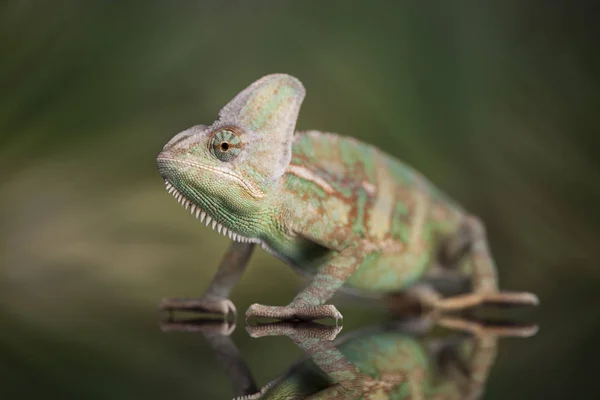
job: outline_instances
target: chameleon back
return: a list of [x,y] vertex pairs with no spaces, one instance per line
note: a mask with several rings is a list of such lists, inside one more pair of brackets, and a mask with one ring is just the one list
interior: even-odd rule
[[463,216],[462,210],[418,172],[373,146],[349,137],[313,131],[295,133],[292,151],[292,159],[286,173],[287,188],[296,195],[300,194],[315,212],[307,214],[306,228],[314,231],[313,236],[326,234],[330,238],[336,236],[347,243],[363,242],[362,260],[357,272],[348,280],[346,287],[378,292],[395,292],[407,287],[419,279],[432,261],[431,257],[445,234],[456,230]]

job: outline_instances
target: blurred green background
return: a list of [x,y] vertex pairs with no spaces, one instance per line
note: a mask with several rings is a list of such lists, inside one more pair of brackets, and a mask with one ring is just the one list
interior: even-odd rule
[[[499,1],[478,2],[218,1],[55,1],[4,1],[0,6],[0,331],[0,398],[126,399],[137,398],[228,398],[232,392],[200,335],[160,333],[156,307],[162,296],[199,294],[212,275],[228,240],[197,223],[166,192],[156,169],[155,156],[170,137],[193,124],[212,122],[221,106],[252,81],[268,73],[285,72],[300,77],[308,91],[297,128],[339,132],[369,141],[416,167],[458,201],[485,220],[504,288],[537,292],[543,304],[538,311],[517,312],[541,323],[541,332],[531,340],[502,340],[499,356],[488,385],[486,399],[581,398],[591,396],[593,369],[600,346],[598,247],[600,236],[599,80],[598,34],[591,2]],[[284,304],[303,283],[289,268],[259,250],[232,298],[242,313],[250,303]],[[233,335],[260,385],[282,372],[301,352],[286,338],[251,340],[241,326]],[[340,309],[345,316],[345,331],[377,320],[383,313],[340,298]]]

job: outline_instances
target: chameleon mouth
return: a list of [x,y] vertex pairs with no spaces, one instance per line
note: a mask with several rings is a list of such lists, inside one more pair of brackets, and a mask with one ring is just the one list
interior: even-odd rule
[[264,386],[257,392],[253,394],[240,396],[234,398],[233,400],[255,400],[259,399],[270,389],[277,383],[282,379],[280,378],[276,378],[268,383]]
[[192,201],[187,198],[180,192],[167,180],[165,180],[166,188],[167,192],[173,195],[187,211],[188,207],[193,215],[207,226],[211,226],[213,230],[228,237],[234,241],[244,243],[261,243],[260,239],[246,237],[225,227],[209,215]]

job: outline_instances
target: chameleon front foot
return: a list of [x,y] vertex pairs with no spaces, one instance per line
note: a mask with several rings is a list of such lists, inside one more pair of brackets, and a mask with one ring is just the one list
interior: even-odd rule
[[235,306],[231,300],[222,298],[213,299],[203,298],[167,298],[162,301],[159,307],[161,310],[172,311],[184,311],[198,313],[213,314],[222,315],[226,317],[231,313],[234,317],[238,314]]
[[252,317],[259,317],[280,320],[294,320],[309,321],[327,318],[335,319],[336,323],[343,318],[342,314],[332,305],[308,306],[301,307],[283,306],[269,306],[257,304],[252,304],[246,312],[246,321]]

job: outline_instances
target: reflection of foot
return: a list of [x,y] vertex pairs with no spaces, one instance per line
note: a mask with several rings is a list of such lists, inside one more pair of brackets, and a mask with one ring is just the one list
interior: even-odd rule
[[217,334],[223,336],[229,336],[235,330],[236,326],[235,321],[221,321],[213,319],[203,319],[181,320],[177,321],[175,320],[169,319],[160,323],[160,327],[163,332],[193,332]]
[[501,321],[482,321],[444,316],[437,320],[438,325],[445,327],[445,328],[467,332],[476,336],[489,336],[489,335],[501,337],[530,337],[535,335],[539,329],[537,325],[533,324],[523,324]]
[[251,317],[260,317],[281,320],[298,320],[309,321],[326,318],[331,318],[335,319],[336,323],[343,318],[340,312],[332,305],[311,306],[300,308],[296,308],[288,306],[269,306],[257,304],[252,304],[246,312],[246,321]]
[[161,310],[174,311],[184,311],[200,313],[217,314],[226,316],[231,312],[235,318],[237,313],[235,305],[228,299],[189,298],[167,298],[162,301],[159,307]]
[[312,322],[275,322],[277,323],[261,324],[254,326],[247,325],[246,329],[251,337],[256,338],[267,336],[286,336],[304,340],[314,338],[331,341],[334,340],[342,329],[341,325],[332,326],[324,325]]

